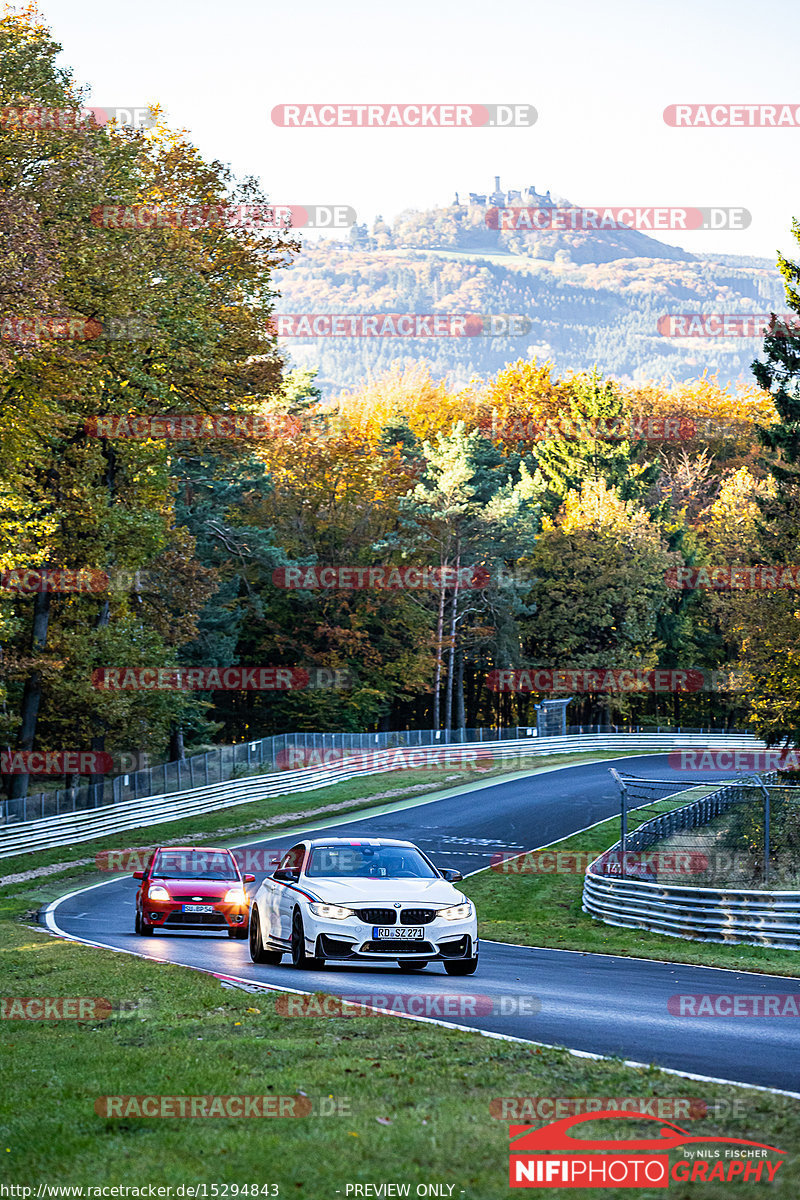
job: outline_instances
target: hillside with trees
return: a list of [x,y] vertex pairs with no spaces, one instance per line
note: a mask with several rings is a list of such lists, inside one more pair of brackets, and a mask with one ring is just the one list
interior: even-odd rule
[[[730,296],[764,307],[772,285],[762,269],[671,258],[513,264],[387,248],[302,250],[293,236],[212,224],[140,230],[97,226],[89,216],[99,204],[259,202],[265,198],[253,180],[238,181],[160,119],[152,130],[94,126],[72,129],[2,127],[1,258],[5,317],[106,322],[135,316],[144,322],[136,338],[38,336],[0,342],[0,739],[5,750],[81,748],[176,757],[216,742],[240,742],[283,731],[429,728],[527,723],[544,692],[500,693],[490,685],[492,671],[529,669],[698,670],[731,675],[704,690],[670,693],[576,693],[569,721],[750,727],[774,742],[799,733],[797,609],[793,591],[678,590],[669,582],[680,568],[798,563],[800,342],[777,329],[749,383],[705,372],[700,352],[662,383],[673,362],[651,334],[658,312]],[[484,311],[535,311],[536,338],[549,353],[465,338],[462,383],[448,358],[406,364],[388,339],[352,364],[353,385],[323,396],[318,379],[334,372],[327,347],[307,370],[290,370],[269,330],[275,309],[390,310]],[[0,100],[78,110],[81,88],[56,62],[59,48],[33,15],[0,20]],[[344,686],[271,690],[103,689],[97,672],[233,667],[338,672]],[[269,436],[112,436],[97,418],[185,414],[262,419]],[[286,586],[287,568],[427,569],[426,587],[328,585]],[[17,572],[97,570],[109,580],[99,591],[26,590]],[[797,266],[780,263],[789,296],[774,299],[800,312]],[[653,376],[626,378],[634,356]],[[27,776],[9,778],[9,794],[24,795]],[[588,367],[566,370],[563,361],[579,351]]]
[[518,357],[548,359],[561,371],[597,369],[632,382],[651,378],[689,380],[709,370],[726,383],[745,378],[761,343],[754,338],[673,338],[659,332],[658,319],[670,313],[765,313],[783,306],[782,280],[774,264],[766,260],[693,254],[633,230],[515,232],[486,227],[487,207],[453,208],[401,213],[391,226],[378,217],[370,233],[364,225],[354,225],[347,242],[306,241],[284,277],[277,313],[440,313],[519,314],[531,322],[524,335],[421,338],[332,337],[279,339],[283,352],[298,366],[316,366],[322,395],[329,396],[397,363],[427,362],[434,373],[461,387],[475,375],[488,376]]

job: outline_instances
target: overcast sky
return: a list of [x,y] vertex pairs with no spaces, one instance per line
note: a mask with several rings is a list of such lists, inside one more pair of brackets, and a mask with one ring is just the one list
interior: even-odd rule
[[[266,0],[137,0],[133,5],[97,0],[41,0],[41,11],[65,49],[63,59],[92,90],[90,102],[99,105],[162,103],[170,124],[186,127],[204,154],[230,163],[236,173],[259,175],[271,200],[289,204],[351,204],[362,221],[450,202],[454,193],[489,192],[496,174],[506,189],[534,185],[584,205],[742,206],[753,214],[749,229],[656,235],[692,250],[775,257],[776,250],[800,254],[789,230],[797,210],[800,128],[668,128],[662,111],[672,103],[800,104],[797,64],[800,45],[799,0],[774,0],[762,10],[745,0],[578,0],[544,3],[533,0],[406,0],[395,5],[375,0],[297,0],[285,5]],[[273,125],[270,112],[277,103],[527,103],[536,106],[539,120],[531,128],[381,129],[286,129]]]

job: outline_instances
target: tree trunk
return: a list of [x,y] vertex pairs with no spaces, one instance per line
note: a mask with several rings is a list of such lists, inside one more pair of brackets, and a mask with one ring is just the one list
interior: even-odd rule
[[[103,774],[92,774],[89,778],[89,784],[94,790],[92,797],[92,805],[102,804],[104,797],[104,787],[105,779]],[[95,625],[96,629],[104,628],[109,624],[110,614],[110,602],[106,599],[101,605]],[[91,750],[95,752],[103,752],[105,748],[105,731],[103,730],[91,738]]]
[[[115,483],[116,473],[116,454],[114,446],[104,438],[101,445],[106,464],[103,479],[109,498],[109,503],[113,504],[116,491]],[[93,805],[102,804],[104,799],[104,776],[100,774],[94,774],[89,776],[89,785],[92,790],[91,799]],[[110,619],[110,602],[107,598],[101,604],[95,625],[97,630],[108,626]],[[102,722],[98,721],[100,728],[97,734],[91,738],[91,751],[101,752],[105,751],[105,731],[102,727]]]
[[464,652],[463,647],[459,646],[457,654],[456,704],[456,727],[463,730],[466,726],[464,687]]
[[170,738],[169,751],[168,759],[170,762],[181,761],[185,761],[184,735],[182,727],[173,727]]
[[481,687],[477,679],[477,671],[473,668],[467,672],[466,685],[466,697],[467,715],[466,719],[469,728],[477,728],[477,714],[479,703]]
[[446,687],[445,722],[445,729],[449,731],[452,727],[452,709],[457,619],[459,589],[460,550],[456,553],[456,574],[451,603],[451,611],[449,641],[448,663]]
[[443,577],[443,572],[440,590],[437,624],[436,647],[436,664],[434,684],[433,709],[433,728],[437,730],[440,728],[440,700],[442,657],[445,593]]
[[[21,723],[17,740],[17,750],[28,751],[33,749],[42,694],[42,679],[40,671],[34,667],[26,680],[21,707]],[[34,653],[43,650],[46,644],[49,622],[51,597],[49,591],[42,591],[34,598],[33,627],[31,645]],[[20,799],[26,796],[29,782],[29,774],[13,775],[8,795],[12,799]]]

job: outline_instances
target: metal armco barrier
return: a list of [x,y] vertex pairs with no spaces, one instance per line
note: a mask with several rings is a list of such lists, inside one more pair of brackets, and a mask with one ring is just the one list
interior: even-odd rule
[[[582,910],[607,924],[640,929],[688,939],[720,943],[737,943],[800,950],[800,892],[727,889],[649,882],[637,879],[601,874],[594,869],[599,859],[587,867],[583,892]],[[676,831],[701,826],[736,802],[743,787],[733,784],[646,823],[626,838],[626,851],[637,853]],[[619,841],[607,854],[621,850]]]
[[408,754],[436,754],[445,765],[466,765],[470,754],[497,761],[562,753],[577,753],[595,750],[631,752],[707,746],[711,744],[732,749],[763,749],[765,744],[749,734],[578,734],[562,738],[558,737],[419,747],[400,747],[371,754],[369,766],[362,768],[342,763],[243,778],[174,794],[128,801],[32,821],[15,823],[0,828],[0,859],[39,849],[70,845],[137,828],[142,828],[269,798],[291,795],[349,779],[398,770],[398,755],[404,755],[403,766],[408,766]]
[[800,950],[800,892],[772,892],[716,889],[687,886],[652,884],[643,881],[600,876],[587,872],[584,883],[583,910],[608,924],[648,930],[682,938],[721,943],[739,943]]
[[124,802],[185,792],[253,774],[266,774],[284,768],[296,755],[300,766],[304,755],[312,755],[310,762],[321,766],[329,752],[338,756],[399,748],[507,741],[579,734],[648,733],[711,735],[725,731],[676,727],[565,726],[565,701],[544,700],[537,706],[535,725],[495,728],[423,729],[371,732],[291,732],[215,748],[186,758],[149,766],[145,752],[123,752],[118,757],[119,775],[74,788],[59,788],[0,801],[0,824],[33,821]]

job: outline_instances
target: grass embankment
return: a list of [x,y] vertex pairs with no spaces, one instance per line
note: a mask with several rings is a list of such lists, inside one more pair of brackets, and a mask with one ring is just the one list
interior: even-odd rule
[[[126,1017],[99,1022],[3,1020],[4,1067],[0,1114],[2,1179],[36,1188],[39,1183],[87,1185],[170,1185],[222,1184],[278,1184],[280,1196],[344,1197],[346,1183],[401,1184],[454,1184],[452,1195],[470,1200],[498,1200],[508,1195],[507,1123],[491,1115],[490,1102],[501,1097],[686,1097],[706,1099],[711,1110],[696,1119],[677,1119],[690,1133],[751,1138],[790,1151],[800,1144],[800,1104],[786,1097],[682,1080],[655,1070],[630,1068],[389,1017],[284,1017],[276,1012],[274,995],[229,990],[203,973],[73,944],[19,923],[31,895],[0,901],[4,995],[22,996],[93,996],[142,1005]],[[301,1119],[108,1117],[95,1113],[95,1102],[102,1096],[292,1096],[308,1095],[313,1111]],[[794,1200],[800,1191],[797,1163],[785,1161],[768,1194]],[[594,1130],[598,1136],[642,1136],[645,1125],[626,1123]],[[727,1200],[726,1183],[697,1184],[703,1200]],[[609,1200],[615,1190],[586,1190],[580,1194]],[[397,991],[403,991],[403,976],[391,974]],[[548,1118],[528,1117],[537,1126]]]
[[[608,925],[581,911],[585,860],[576,871],[566,860],[567,873],[513,872],[513,861],[503,870],[488,869],[468,878],[462,888],[477,904],[480,937],[501,942],[661,960],[791,976],[800,975],[800,957],[796,952],[757,946],[714,944]],[[619,840],[619,818],[614,818],[554,844],[546,849],[557,851],[602,852]],[[646,814],[629,813],[629,828],[632,832],[644,819],[693,800],[696,789],[677,800],[665,800],[648,806]],[[683,882],[701,884],[703,880],[686,876]]]

